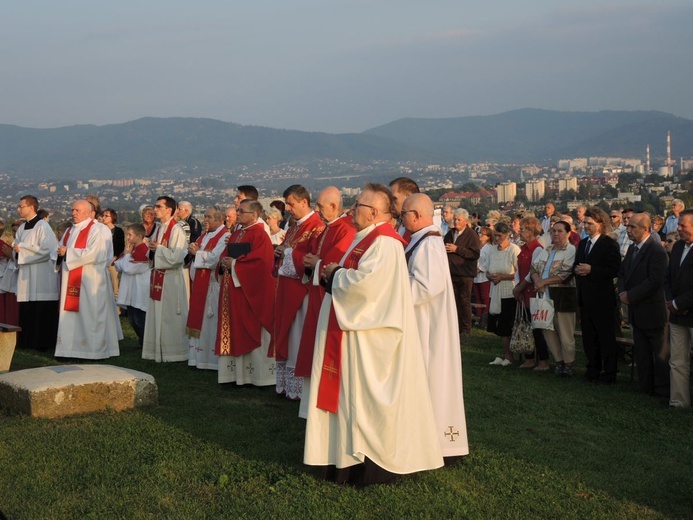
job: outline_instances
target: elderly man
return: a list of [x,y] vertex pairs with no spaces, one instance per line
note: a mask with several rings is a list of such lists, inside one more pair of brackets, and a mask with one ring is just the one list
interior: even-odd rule
[[[58,325],[58,301],[60,297],[58,277],[50,257],[55,253],[57,246],[56,237],[49,224],[38,216],[39,204],[35,196],[28,195],[21,198],[17,209],[20,217],[27,220],[18,227],[12,247],[15,255],[14,262],[18,266],[16,294],[19,308],[19,325],[22,329],[17,338],[17,347],[41,350],[48,350],[56,344]],[[7,255],[13,254],[8,250]]]
[[662,229],[662,233],[663,233],[665,237],[668,233],[677,231],[678,227],[679,216],[684,209],[685,211],[685,205],[681,199],[674,199],[672,202],[672,214],[668,216]]
[[433,203],[426,194],[413,194],[404,201],[402,212],[403,225],[411,234],[411,240],[405,251],[416,319],[418,327],[437,428],[438,437],[443,455],[446,459],[469,454],[464,407],[462,380],[462,365],[458,337],[459,331],[457,321],[456,304],[443,240],[433,222]]
[[584,239],[587,235],[584,229],[584,225],[585,213],[587,208],[583,205],[581,205],[576,208],[576,220],[574,221],[574,225],[576,232],[580,235],[580,240]]
[[629,238],[633,241],[620,268],[618,286],[620,301],[628,306],[628,317],[633,330],[634,348],[640,390],[646,393],[668,397],[670,392],[669,367],[669,353],[664,350],[663,333],[664,325],[667,320],[664,289],[668,258],[659,240],[650,235],[651,220],[647,212],[631,216],[627,226]]
[[552,225],[552,218],[555,213],[555,205],[549,201],[545,206],[545,216],[541,218],[541,223],[542,229],[544,234],[547,235]]
[[229,238],[228,251],[224,253],[221,262],[222,277],[218,310],[219,318],[217,332],[216,353],[219,357],[218,383],[251,384],[257,386],[270,386],[275,384],[275,359],[267,355],[270,343],[270,332],[272,327],[275,280],[272,276],[274,258],[272,245],[259,218],[263,208],[256,200],[243,200],[238,207],[239,228]]
[[237,210],[235,206],[228,206],[225,211],[225,219],[224,223],[227,230],[230,234],[234,231],[237,224]]
[[665,292],[670,324],[670,346],[671,350],[670,363],[670,406],[688,408],[691,404],[690,381],[690,353],[693,346],[693,252],[693,210],[683,210],[678,217],[678,231],[680,238],[673,247],[665,283]]
[[302,185],[292,185],[284,191],[287,212],[293,216],[295,222],[287,231],[284,242],[274,250],[278,270],[277,291],[275,300],[273,344],[276,352],[277,370],[277,393],[284,394],[290,399],[301,399],[303,378],[295,377],[295,370],[304,322],[308,311],[308,286],[301,282],[305,272],[304,258],[311,250],[311,244],[325,230],[325,225],[318,215],[311,209],[309,192]]
[[62,268],[60,311],[58,334],[55,353],[56,357],[63,357],[87,359],[102,359],[119,355],[118,332],[116,321],[115,303],[109,290],[110,279],[106,267],[111,260],[104,236],[91,218],[92,206],[85,200],[79,200],[72,205],[72,216],[73,226],[66,231],[57,249],[56,267]]
[[188,299],[186,295],[186,284],[183,272],[183,267],[188,245],[183,229],[178,226],[174,217],[177,205],[173,198],[165,196],[157,199],[155,206],[155,212],[160,224],[148,245],[150,251],[149,256],[152,273],[150,287],[150,296],[147,310],[142,358],[162,362],[188,361],[189,349],[185,330],[188,313]]
[[[295,372],[295,376],[304,378],[303,382],[304,396],[308,394],[313,356],[317,323],[320,310],[325,293],[324,289],[320,284],[320,273],[323,266],[340,260],[352,242],[356,232],[351,216],[343,215],[343,210],[341,193],[338,188],[332,186],[325,189],[319,194],[316,203],[316,210],[320,217],[326,225],[326,229],[317,239],[312,242],[310,252],[306,254],[303,261],[305,270],[302,282],[309,285],[308,298],[308,308],[302,334]],[[299,415],[305,419],[307,411],[307,399],[302,399]]]
[[198,219],[193,216],[194,207],[189,201],[181,201],[178,205],[177,216],[180,222],[184,221],[189,228],[190,232],[188,239],[190,243],[195,243],[202,233],[203,229],[202,225]]
[[188,252],[194,259],[190,267],[190,275],[192,283],[189,312],[186,327],[186,332],[189,338],[189,352],[188,365],[203,369],[217,370],[218,360],[215,354],[215,347],[218,317],[217,310],[219,299],[219,283],[217,279],[216,272],[221,255],[226,246],[226,239],[230,236],[223,224],[225,214],[220,206],[210,206],[206,211],[204,216],[206,232],[201,235],[198,241],[189,245]]
[[440,227],[441,235],[445,236],[452,226],[454,208],[450,205],[446,205],[443,209],[441,215],[441,225]]
[[367,184],[353,206],[353,221],[358,232],[339,265],[330,262],[323,271],[327,294],[321,308],[312,373],[303,462],[309,465],[324,466],[326,477],[341,482],[368,484],[393,478],[397,474],[404,474],[441,467],[443,462],[423,361],[402,240],[390,226],[392,198],[387,188],[378,184]]
[[472,325],[471,296],[474,278],[477,274],[477,268],[481,247],[478,234],[469,227],[469,213],[464,208],[459,208],[454,211],[453,227],[444,238],[445,247],[455,296],[457,311],[460,339],[471,332]]

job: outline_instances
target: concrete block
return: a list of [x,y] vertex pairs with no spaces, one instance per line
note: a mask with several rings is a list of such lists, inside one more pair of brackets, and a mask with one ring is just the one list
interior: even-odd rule
[[32,417],[57,418],[105,410],[120,411],[142,406],[158,404],[158,390],[154,377],[146,373],[110,365],[85,365],[63,365],[21,370],[0,375],[0,407],[12,412],[28,415]]

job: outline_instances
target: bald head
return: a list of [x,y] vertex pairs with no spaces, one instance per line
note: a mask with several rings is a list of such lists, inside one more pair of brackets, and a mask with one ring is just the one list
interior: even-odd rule
[[93,207],[91,203],[85,200],[79,200],[74,202],[72,206],[72,219],[74,224],[78,224],[90,218],[93,210]]
[[431,199],[426,195],[421,193],[417,193],[411,195],[404,200],[401,213],[402,219],[402,223],[407,231],[414,233],[426,227],[433,225],[434,208]]
[[331,222],[338,218],[342,212],[342,199],[340,190],[334,186],[330,186],[321,191],[317,199],[315,209],[323,220],[327,223]]

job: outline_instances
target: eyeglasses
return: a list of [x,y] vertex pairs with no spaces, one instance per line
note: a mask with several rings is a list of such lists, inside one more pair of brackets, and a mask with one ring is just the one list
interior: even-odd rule
[[19,205],[18,204],[17,209],[23,209],[29,207],[28,205]]
[[675,241],[671,239],[667,239],[666,242],[667,243],[674,243]]
[[256,213],[253,211],[247,211],[242,209],[238,209],[236,213],[241,215],[243,214],[247,214]]
[[618,215],[610,215],[611,220],[612,219],[619,218],[621,217]]

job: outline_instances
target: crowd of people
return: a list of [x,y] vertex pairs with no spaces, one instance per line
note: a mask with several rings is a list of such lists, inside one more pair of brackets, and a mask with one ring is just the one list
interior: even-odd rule
[[397,475],[437,468],[469,453],[462,386],[461,346],[468,342],[475,321],[502,338],[503,354],[490,363],[508,367],[517,361],[510,347],[517,312],[530,322],[530,298],[549,298],[554,304],[553,330],[533,330],[535,350],[518,366],[548,371],[552,355],[556,374],[569,378],[574,372],[576,322],[580,323],[587,362],[586,379],[607,385],[616,382],[616,339],[623,311],[632,325],[640,387],[648,393],[670,396],[672,406],[690,406],[689,351],[693,341],[691,255],[693,213],[680,207],[662,224],[661,239],[648,215],[627,209],[607,214],[599,208],[579,208],[576,217],[556,214],[554,204],[546,204],[546,216],[488,214],[484,220],[462,208],[443,207],[441,222],[436,222],[433,202],[411,178],[399,177],[386,186],[369,182],[348,209],[344,207],[338,188],[325,188],[314,201],[305,186],[292,185],[265,212],[255,186],[238,186],[233,205],[205,207],[203,224],[196,219],[192,205],[163,196],[141,210],[141,222],[119,227],[117,211],[100,208],[97,197],[73,202],[71,222],[51,229],[34,196],[21,197],[14,236],[0,242],[0,321],[20,324],[18,348],[54,349],[57,357],[72,359],[103,359],[118,355],[122,331],[118,311],[126,315],[142,349],[142,357],[157,362],[185,362],[193,368],[218,371],[218,382],[275,387],[277,393],[300,402],[299,415],[307,420],[304,461],[337,482],[369,483],[387,481]]
[[[555,373],[562,377],[572,377],[576,356],[576,328],[581,336],[586,359],[585,376],[589,382],[607,385],[617,383],[618,339],[624,336],[623,327],[632,329],[633,355],[640,391],[666,398],[672,407],[690,407],[690,357],[693,344],[693,313],[689,312],[693,303],[692,257],[687,256],[693,241],[693,211],[686,209],[682,200],[674,199],[669,217],[656,217],[628,208],[611,210],[609,215],[599,207],[578,207],[574,218],[568,213],[558,214],[553,203],[547,203],[541,219],[529,212],[507,216],[492,210],[484,220],[475,215],[469,220],[466,210],[445,208],[442,214],[448,231],[445,237],[449,255],[449,265],[457,292],[464,292],[457,300],[461,333],[466,331],[472,304],[487,313],[479,323],[502,338],[503,354],[490,361],[492,365],[511,366],[517,361],[510,347],[511,336],[516,325],[518,312],[530,323],[530,299],[549,299],[554,309],[552,327],[533,329],[534,352],[525,355],[519,368],[545,371],[550,369],[550,354],[553,359]],[[460,265],[470,267],[461,280]],[[472,239],[469,229],[475,229],[480,240]],[[464,239],[466,246],[452,246]]]

